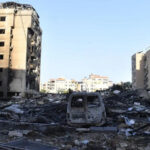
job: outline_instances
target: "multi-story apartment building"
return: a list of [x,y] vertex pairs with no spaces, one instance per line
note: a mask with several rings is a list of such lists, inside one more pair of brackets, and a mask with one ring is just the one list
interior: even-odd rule
[[150,50],[148,50],[148,51],[144,53],[145,52],[139,52],[133,55],[132,58],[132,85],[133,89],[143,89],[150,90]]
[[14,95],[28,91],[39,91],[40,75],[40,68],[41,48],[41,38],[42,32],[39,25],[39,17],[37,13],[33,7],[29,5],[25,4],[21,4],[12,2],[0,3],[0,97],[5,97]]
[[80,91],[95,92],[97,90],[104,90],[109,88],[113,84],[112,81],[109,81],[108,77],[105,77],[97,75],[91,74],[88,78],[84,78],[81,82],[78,82],[74,80],[69,80],[62,78],[55,79],[51,79],[41,87],[41,90],[44,90],[49,93],[60,93],[68,91],[70,89],[74,91]]
[[143,57],[144,61],[144,89],[150,90],[150,50],[148,50],[145,54],[144,59]]
[[51,79],[46,83],[45,83],[42,85],[41,90],[44,90],[49,93],[62,93],[68,91],[70,89],[74,91],[76,91],[77,87],[77,82],[74,80],[68,80],[63,78],[60,78],[56,79]]
[[105,90],[109,88],[111,85],[112,87],[112,82],[108,80],[110,79],[108,77],[92,74],[87,78],[84,78],[82,81],[82,89],[83,91],[94,92],[97,90]]
[[144,58],[145,54],[141,51],[142,52],[139,52],[133,55],[132,58],[132,85],[133,89],[143,89],[144,87]]
[[47,88],[48,84],[46,83],[42,84],[41,82],[40,85],[40,91],[43,92],[47,92],[48,90],[48,86]]

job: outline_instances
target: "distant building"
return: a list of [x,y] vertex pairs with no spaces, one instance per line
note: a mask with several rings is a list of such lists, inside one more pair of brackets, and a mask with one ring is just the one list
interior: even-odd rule
[[39,21],[39,17],[36,11],[31,5],[21,4],[13,2],[0,3],[0,96],[5,98],[8,96],[17,95],[24,92],[29,91],[39,91],[40,75],[40,70],[41,50],[41,38],[42,32],[40,28]]
[[46,83],[42,84],[41,82],[40,84],[40,91],[45,92],[49,91],[48,90],[47,86],[49,85]]
[[43,84],[42,89],[40,90],[44,90],[48,93],[64,93],[68,91],[70,89],[74,91],[78,90],[77,89],[77,82],[74,80],[68,80],[63,78],[60,78],[56,79],[50,79],[47,83]]
[[95,92],[97,90],[105,90],[112,86],[113,85],[112,81],[109,81],[108,77],[101,76],[92,74],[88,76],[90,77],[88,78],[84,78],[82,81],[78,82],[74,80],[70,80],[62,78],[54,79],[50,79],[47,83],[43,84],[41,91],[42,90],[46,90],[46,92],[51,93],[61,93],[66,92],[70,89],[74,91],[80,91]]
[[98,90],[105,90],[109,88],[111,85],[112,87],[112,82],[108,80],[110,79],[108,77],[92,74],[87,78],[85,78],[82,80],[83,84],[82,90],[84,91],[93,92],[97,91]]

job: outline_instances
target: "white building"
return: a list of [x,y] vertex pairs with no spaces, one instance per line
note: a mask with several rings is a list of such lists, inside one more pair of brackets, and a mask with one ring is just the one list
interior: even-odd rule
[[83,82],[82,90],[84,91],[91,92],[95,92],[97,90],[105,90],[112,86],[112,84],[113,84],[111,80],[110,82],[108,77],[92,74],[87,78],[85,78],[81,81]]
[[74,91],[80,91],[95,92],[97,90],[103,90],[107,89],[113,85],[112,81],[111,80],[110,82],[108,77],[106,77],[92,74],[87,78],[82,79],[82,81],[78,82],[74,80],[70,80],[63,78],[54,79],[50,79],[47,83],[43,84],[42,88],[41,87],[41,91],[43,89],[44,90],[48,93],[62,93],[66,92],[70,89]]
[[45,84],[47,85],[43,84],[44,85],[42,86],[44,91],[46,88],[46,92],[49,93],[62,93],[66,92],[70,89],[74,91],[76,91],[77,87],[77,82],[74,80],[68,80],[63,78],[60,78],[56,79],[51,79]]

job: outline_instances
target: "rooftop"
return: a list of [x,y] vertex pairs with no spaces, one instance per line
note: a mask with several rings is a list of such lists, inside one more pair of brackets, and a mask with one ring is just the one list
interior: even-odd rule
[[[4,3],[0,3],[0,9],[11,8],[19,9],[24,10],[34,10],[37,14],[36,10],[30,5],[28,4],[22,4],[14,2],[6,2]],[[39,18],[39,16],[37,13],[38,18]]]
[[94,78],[92,79],[99,78],[109,78],[105,76],[95,75],[97,74],[92,74],[88,76],[90,77],[88,78]]

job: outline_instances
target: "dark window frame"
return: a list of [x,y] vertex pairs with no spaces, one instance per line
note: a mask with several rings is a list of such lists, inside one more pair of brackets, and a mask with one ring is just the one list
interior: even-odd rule
[[3,97],[4,93],[2,92],[0,92],[0,97]]
[[4,41],[0,41],[0,47],[4,47],[5,46],[5,42]]
[[0,16],[0,21],[6,21],[6,16]]
[[3,60],[4,59],[4,55],[2,54],[0,54],[0,60]]
[[5,34],[5,29],[0,29],[0,34]]

